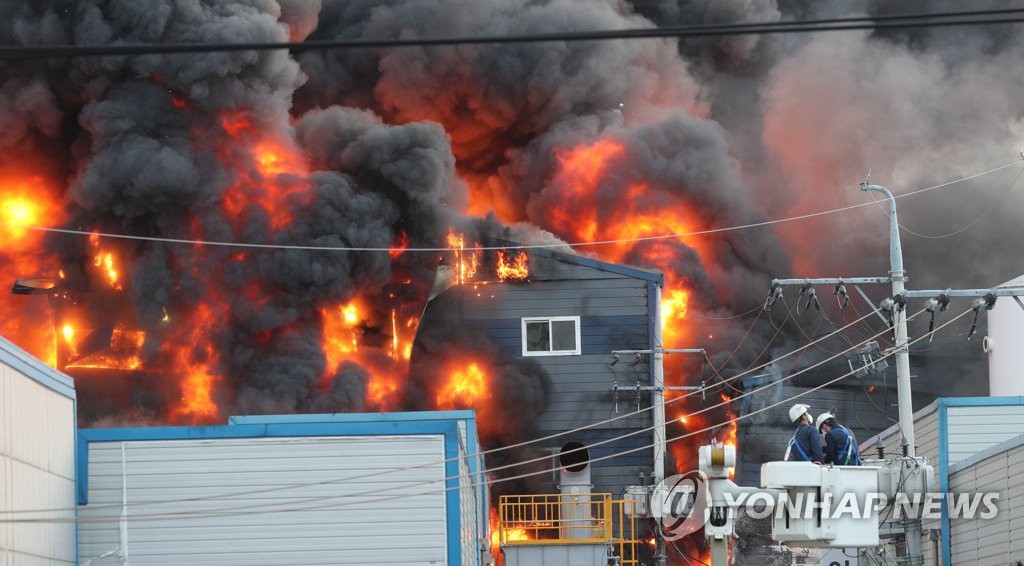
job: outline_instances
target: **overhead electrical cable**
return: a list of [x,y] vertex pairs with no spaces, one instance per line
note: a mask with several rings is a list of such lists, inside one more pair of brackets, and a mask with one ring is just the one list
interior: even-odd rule
[[[276,512],[301,512],[375,503],[410,497],[437,494],[436,490],[412,493],[398,492],[398,488],[390,487],[386,489],[376,489],[358,493],[330,496],[320,496],[282,502],[239,506],[208,511],[185,511],[130,515],[134,520],[153,520],[198,517],[234,516],[240,514]],[[716,428],[747,419],[790,402],[855,375],[855,369],[787,398],[720,423],[667,439],[666,443],[684,439]],[[443,491],[483,487],[550,473],[560,468],[556,467],[482,482],[443,487]],[[79,517],[63,519],[20,519],[10,520],[0,519],[0,524],[7,522],[73,522],[84,523],[118,521],[123,517],[119,514],[107,516]],[[388,496],[339,503],[335,502],[319,505],[305,505],[300,507],[279,509],[275,507],[309,501],[322,501],[370,496],[384,493]],[[588,459],[589,463],[599,462],[653,448],[654,443]],[[406,487],[444,483],[458,480],[465,476],[461,475],[407,483]],[[968,309],[935,328],[937,332],[970,313],[974,310]],[[884,359],[897,353],[895,349],[879,358]],[[912,344],[926,338],[921,337],[907,343]],[[326,482],[316,482],[302,485],[318,485]],[[912,316],[919,316],[923,310]],[[587,446],[594,446],[601,443],[595,443]]]
[[[296,484],[225,494],[192,498],[177,498],[172,500],[137,502],[130,504],[133,508],[146,505],[150,505],[213,500],[287,490],[318,485],[338,484],[339,483],[416,469],[431,467],[448,462],[472,458],[477,454],[468,454],[464,456],[450,458],[442,462],[434,462],[400,469],[378,471],[361,475],[320,481]],[[692,412],[687,416],[693,416],[705,413],[714,409],[728,405],[733,401],[759,393],[821,366],[847,352],[843,352],[830,358],[825,359],[782,378],[733,398]],[[488,469],[488,474],[498,471],[522,466],[533,463],[549,460],[551,455],[511,463]],[[588,449],[654,430],[654,426],[643,429],[639,429],[620,436],[592,443],[584,446]],[[737,421],[739,419],[732,419],[695,431],[672,438],[667,441],[690,437],[696,434],[713,430]],[[552,472],[559,468],[555,467],[547,470],[493,480],[488,483],[499,483]],[[591,462],[600,461],[621,455],[629,454],[654,447],[654,443],[599,458],[590,458]],[[0,517],[6,514],[19,513],[25,514],[32,513],[43,513],[66,512],[70,509],[54,509],[50,510],[24,510],[16,512],[0,513]],[[230,508],[234,510],[249,509],[289,504],[294,503],[294,501]],[[423,485],[458,479],[460,475],[447,478],[414,482],[409,485]],[[108,507],[120,509],[124,506],[120,503],[99,504],[89,508],[94,509]],[[926,310],[922,310],[910,316],[908,320],[915,318]],[[819,387],[795,396],[790,399],[795,399],[809,392],[821,388]],[[940,329],[960,317],[956,317],[935,330]],[[7,520],[0,518],[0,524],[19,520]],[[364,494],[360,494],[340,496],[338,497],[356,497]],[[844,377],[831,381],[825,384],[833,383]],[[568,433],[559,433],[552,436],[560,436]],[[758,410],[750,415],[756,414],[764,410]],[[32,519],[23,519],[22,521],[30,522]],[[138,518],[142,516],[135,513],[134,517]],[[885,354],[881,359],[893,354]],[[845,377],[855,373],[850,371]],[[487,450],[478,454],[488,454]],[[529,441],[521,444],[527,444],[535,441]],[[587,429],[595,425],[587,425]],[[964,313],[973,311],[969,309]],[[771,408],[778,404],[763,409]]]
[[222,52],[285,50],[295,53],[343,49],[361,49],[501,44],[680,38],[764,34],[812,33],[816,32],[920,28],[1009,24],[1024,22],[1024,9],[1006,9],[926,13],[769,22],[749,22],[644,28],[571,31],[548,33],[528,33],[509,35],[400,38],[307,40],[295,42],[246,42],[78,45],[42,45],[0,46],[0,58],[9,60],[146,55],[165,55]]
[[[214,246],[240,248],[323,251],[368,252],[424,252],[431,253],[460,251],[464,252],[543,249],[576,248],[672,239],[721,233],[768,226],[819,217],[874,205],[874,201],[783,218],[739,225],[688,232],[641,237],[555,244],[525,244],[501,246],[449,247],[412,247],[408,248],[378,247],[316,246],[250,243],[210,240],[201,240],[120,234],[106,232],[38,226],[7,222],[0,222],[0,226],[36,231],[100,238],[190,245],[195,246]],[[1004,165],[959,179],[895,196],[899,199],[942,188],[1001,170],[1023,162],[1018,159]]]
[[[542,437],[479,452],[413,466],[340,478],[334,478],[318,482],[295,484],[289,487],[276,486],[271,488],[243,491],[186,499],[177,498],[172,500],[139,502],[138,505],[142,505],[186,501],[198,501],[248,495],[316,485],[337,483],[426,468],[463,459],[489,455],[504,451],[551,440],[638,415],[652,410],[657,404],[604,420],[591,423],[569,430]],[[804,351],[814,345],[810,343],[782,355],[772,361],[757,367],[753,367],[724,381],[734,381],[763,368],[772,363],[777,363],[793,355]],[[660,406],[665,406],[700,393],[700,391],[694,391],[682,396],[666,400]],[[633,431],[609,440],[619,440],[653,430],[654,426],[646,429]],[[10,511],[6,513],[29,513],[65,511],[68,509],[52,509],[42,510],[33,510]],[[514,464],[522,465],[542,459],[537,459]],[[812,370],[815,365],[797,373]],[[724,402],[710,408],[722,406],[728,403]],[[120,504],[110,504],[111,507],[120,507]],[[92,506],[93,509],[103,506]],[[844,329],[837,329],[837,333]]]

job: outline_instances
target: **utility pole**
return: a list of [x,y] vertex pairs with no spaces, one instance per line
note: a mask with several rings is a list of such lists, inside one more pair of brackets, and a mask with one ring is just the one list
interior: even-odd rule
[[[664,382],[664,354],[698,354],[706,357],[705,349],[666,349],[662,347],[660,324],[660,301],[659,299],[654,346],[651,350],[612,350],[613,359],[618,360],[620,355],[636,355],[647,354],[652,356],[652,385],[619,386],[616,382],[613,389],[616,402],[616,410],[619,389],[636,391],[639,406],[639,391],[652,391],[653,427],[653,465],[651,486],[636,486],[636,490],[644,493],[646,498],[650,497],[655,489],[662,484],[665,478],[665,456],[667,449],[667,443],[665,409],[665,390],[690,391],[702,390],[704,386],[666,386]],[[665,566],[667,559],[665,543],[659,528],[656,532],[657,548],[655,554],[655,566]],[[635,488],[626,488],[628,492]]]
[[[909,351],[905,308],[896,308],[893,317],[895,336],[894,344],[896,364],[899,422],[904,444],[907,448],[907,455],[915,458],[916,450],[910,376]],[[860,191],[881,191],[889,201],[890,237],[890,277],[893,297],[905,297],[905,275],[895,198],[890,191],[878,185],[869,185],[865,182],[860,185]]]
[[[703,384],[699,386],[665,386],[664,361],[665,354],[698,354],[706,357],[705,349],[665,349],[663,345],[661,287],[656,285],[655,303],[656,307],[653,317],[652,349],[634,350],[612,350],[613,364],[617,363],[621,355],[650,355],[652,367],[652,384],[648,386],[637,384],[633,386],[620,386],[616,383],[613,389],[617,412],[618,391],[622,389],[636,391],[639,406],[639,391],[651,391],[652,395],[653,443],[653,465],[651,486],[636,486],[626,491],[634,490],[645,493],[649,497],[658,486],[662,484],[665,478],[665,457],[667,450],[665,395],[665,390],[682,391],[694,391],[703,389]],[[657,548],[655,554],[655,566],[663,566],[668,562],[665,543],[659,528],[656,532]]]

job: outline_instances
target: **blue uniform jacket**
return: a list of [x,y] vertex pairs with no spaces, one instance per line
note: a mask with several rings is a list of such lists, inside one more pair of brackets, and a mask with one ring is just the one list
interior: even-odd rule
[[801,461],[824,462],[824,456],[821,443],[821,438],[819,433],[812,425],[802,425],[796,431],[790,442],[792,446],[790,451],[788,461]]
[[[837,425],[833,427],[825,437],[825,463],[836,465],[859,465],[860,461],[857,443],[851,431]],[[849,431],[849,438],[846,436]]]

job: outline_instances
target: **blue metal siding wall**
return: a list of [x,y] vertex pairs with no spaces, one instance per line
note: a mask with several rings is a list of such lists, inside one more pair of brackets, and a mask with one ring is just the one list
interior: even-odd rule
[[[940,493],[947,493],[949,489],[950,459],[950,420],[949,409],[965,407],[995,407],[1024,405],[1024,397],[969,397],[965,398],[938,398],[939,440],[939,471]],[[942,543],[943,565],[952,566],[952,552],[950,536],[951,532],[947,503],[944,498],[941,503],[942,521]],[[979,452],[989,446],[979,446]]]
[[[646,339],[648,328],[647,317],[642,315],[624,316],[582,316],[580,321],[581,331],[581,349],[583,355],[591,354],[605,356],[606,360],[611,350],[620,349],[649,349],[641,341]],[[467,321],[472,326],[486,333],[491,340],[505,353],[512,355],[522,355],[521,317],[503,319],[499,318]]]
[[[655,300],[653,292],[662,280],[662,275],[576,257],[567,259],[560,254],[533,254],[530,258],[530,281],[493,283],[452,290],[459,293],[459,308],[465,324],[488,336],[505,355],[522,356],[522,317],[580,316],[581,355],[530,357],[550,374],[550,392],[547,410],[535,422],[538,435],[547,436],[616,417],[614,386],[650,385],[652,370],[646,355],[639,362],[624,357],[612,367],[612,350],[651,349]],[[596,491],[620,492],[625,486],[635,484],[640,471],[651,472],[651,448],[624,456],[595,463],[592,476]],[[651,415],[647,412],[637,416],[621,419],[598,428],[552,439],[546,449],[556,449],[571,440],[587,443],[606,440],[652,426]],[[652,434],[645,432],[593,448],[592,455],[598,457],[651,444]],[[618,392],[618,415],[637,410],[635,391]],[[650,393],[640,394],[640,408],[650,407]]]
[[[304,415],[291,415],[295,420],[289,422],[219,426],[132,428],[110,429],[86,429],[78,432],[77,483],[79,506],[88,504],[88,446],[90,442],[102,442],[195,439],[230,439],[276,437],[299,437],[444,434],[445,474],[448,565],[461,566],[463,562],[460,550],[460,498],[458,464],[459,451],[458,426],[454,421],[426,421],[322,422],[304,423],[298,420]],[[472,565],[476,562],[474,558],[466,562]],[[430,486],[424,486],[425,490],[434,489]]]

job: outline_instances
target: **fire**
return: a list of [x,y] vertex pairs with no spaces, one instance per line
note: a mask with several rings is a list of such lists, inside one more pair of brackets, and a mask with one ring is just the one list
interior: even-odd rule
[[330,385],[330,379],[346,360],[356,362],[371,374],[366,385],[366,401],[376,409],[383,410],[391,408],[401,388],[399,376],[407,373],[418,317],[408,317],[403,320],[398,308],[391,308],[386,321],[391,334],[385,350],[365,346],[362,340],[380,324],[373,320],[377,315],[365,308],[361,300],[358,299],[320,311],[323,336],[322,345],[326,360],[326,373],[321,377],[318,387],[326,391]]
[[242,132],[251,128],[252,126],[245,112],[224,112],[221,116],[221,124],[225,131],[233,137],[238,137]]
[[39,208],[36,204],[24,197],[14,197],[3,200],[0,204],[0,218],[2,218],[5,230],[15,239],[20,238],[26,231],[22,226],[30,226],[39,223],[40,213]]
[[668,341],[672,341],[681,334],[683,330],[688,309],[689,297],[689,293],[684,290],[672,290],[663,295],[662,300],[662,328],[664,336]]
[[[48,226],[60,221],[57,217],[58,204],[52,196],[49,188],[42,178],[17,172],[8,172],[0,171],[0,236],[9,242],[23,242],[33,231],[27,227]],[[42,233],[36,233],[36,239],[40,237]]]
[[294,220],[293,209],[307,205],[310,197],[307,190],[309,186],[305,178],[309,173],[309,162],[292,139],[268,134],[258,129],[252,122],[246,112],[222,112],[220,118],[222,129],[237,142],[231,146],[243,148],[241,154],[224,149],[222,159],[227,162],[240,160],[248,166],[239,168],[235,183],[224,194],[221,204],[224,210],[230,217],[245,218],[251,205],[257,206],[267,215],[272,229],[277,230],[290,225]]
[[577,182],[572,185],[572,190],[588,196],[591,191],[604,177],[613,159],[623,156],[626,148],[615,141],[608,139],[600,140],[589,146],[581,146],[568,151],[558,152],[556,156],[561,165],[561,173]]
[[258,143],[255,147],[254,152],[260,173],[268,177],[283,173],[304,174],[308,173],[304,158],[293,145],[274,140],[268,139]]
[[[491,550],[491,554],[495,561],[495,566],[502,566],[504,558],[500,551],[501,537],[500,522],[497,509],[492,507],[489,512],[490,542]],[[531,540],[529,533],[526,528],[511,526],[506,528],[504,532],[506,542]]]
[[526,279],[529,275],[528,264],[528,258],[526,252],[522,250],[515,251],[501,250],[498,255],[497,275],[499,280],[503,281],[512,280],[521,281]]
[[436,398],[438,407],[442,408],[471,407],[475,406],[482,401],[488,399],[490,395],[487,384],[487,376],[477,362],[471,362],[465,368],[454,371],[447,382],[437,394]]
[[449,231],[447,238],[447,242],[449,247],[454,249],[455,262],[454,266],[455,272],[455,284],[461,285],[475,276],[479,262],[478,253],[472,251],[467,253],[464,249],[465,245],[464,235]]
[[408,246],[410,241],[408,234],[401,230],[395,237],[389,250],[389,254],[392,259],[395,259],[404,253]]
[[62,337],[72,357],[77,357],[78,356],[75,340],[75,328],[70,324],[64,324],[62,328]]
[[114,289],[120,291],[124,289],[119,281],[119,274],[117,264],[117,259],[113,252],[102,249],[100,241],[99,234],[94,232],[89,237],[90,244],[96,251],[93,256],[93,266],[98,268],[100,275],[107,280],[109,286]]
[[[64,206],[55,188],[60,184],[44,176],[40,172],[56,170],[52,165],[36,162],[30,151],[11,147],[8,163],[18,162],[18,165],[0,165],[0,238],[5,244],[0,253],[0,271],[8,288],[18,278],[53,276],[59,268],[54,257],[46,253],[43,243],[45,232],[29,228],[56,226],[64,221]],[[0,335],[13,340],[28,352],[56,367],[58,346],[61,341],[62,327],[38,323],[53,319],[53,305],[50,301],[14,295],[6,292],[0,294]]]
[[118,272],[115,266],[115,260],[112,253],[107,252],[95,255],[94,265],[101,268],[109,282],[110,286],[120,290],[121,286],[118,282]]
[[[186,376],[181,383],[182,393],[180,405],[171,412],[176,418],[190,420],[194,422],[210,422],[218,417],[218,407],[213,398],[213,388],[219,379],[211,370],[209,364],[197,363],[190,363],[186,368]],[[214,352],[208,345],[205,349],[207,354],[212,357]]]
[[397,381],[394,377],[389,377],[379,374],[373,374],[367,385],[367,400],[373,404],[383,408],[388,406],[389,400],[393,399],[399,388]]
[[323,337],[323,349],[326,356],[329,370],[333,370],[345,359],[346,355],[358,351],[360,331],[359,327],[361,319],[359,303],[351,302],[346,304],[321,310],[321,314]]
[[517,528],[507,528],[505,531],[505,540],[510,542],[515,541],[521,541],[530,540],[529,534],[525,528],[515,527]]
[[[200,304],[189,315],[189,320],[175,327],[172,333],[177,335],[163,344],[162,353],[169,357],[179,379],[177,384],[181,394],[179,401],[169,409],[169,416],[174,422],[200,424],[216,422],[219,417],[219,408],[215,399],[215,392],[222,380],[217,368],[220,360],[219,354],[208,339],[208,335],[224,315],[215,311],[212,305],[220,303],[212,301]],[[175,348],[175,344],[196,344],[192,348]]]
[[[129,330],[122,325],[113,329],[108,347],[75,360],[67,364],[66,368],[96,368],[122,370],[136,370],[141,368],[143,364],[141,353],[145,338],[145,332],[134,330]],[[75,332],[73,327],[66,323],[63,327],[63,333],[72,357],[78,357],[77,345],[73,342]]]

